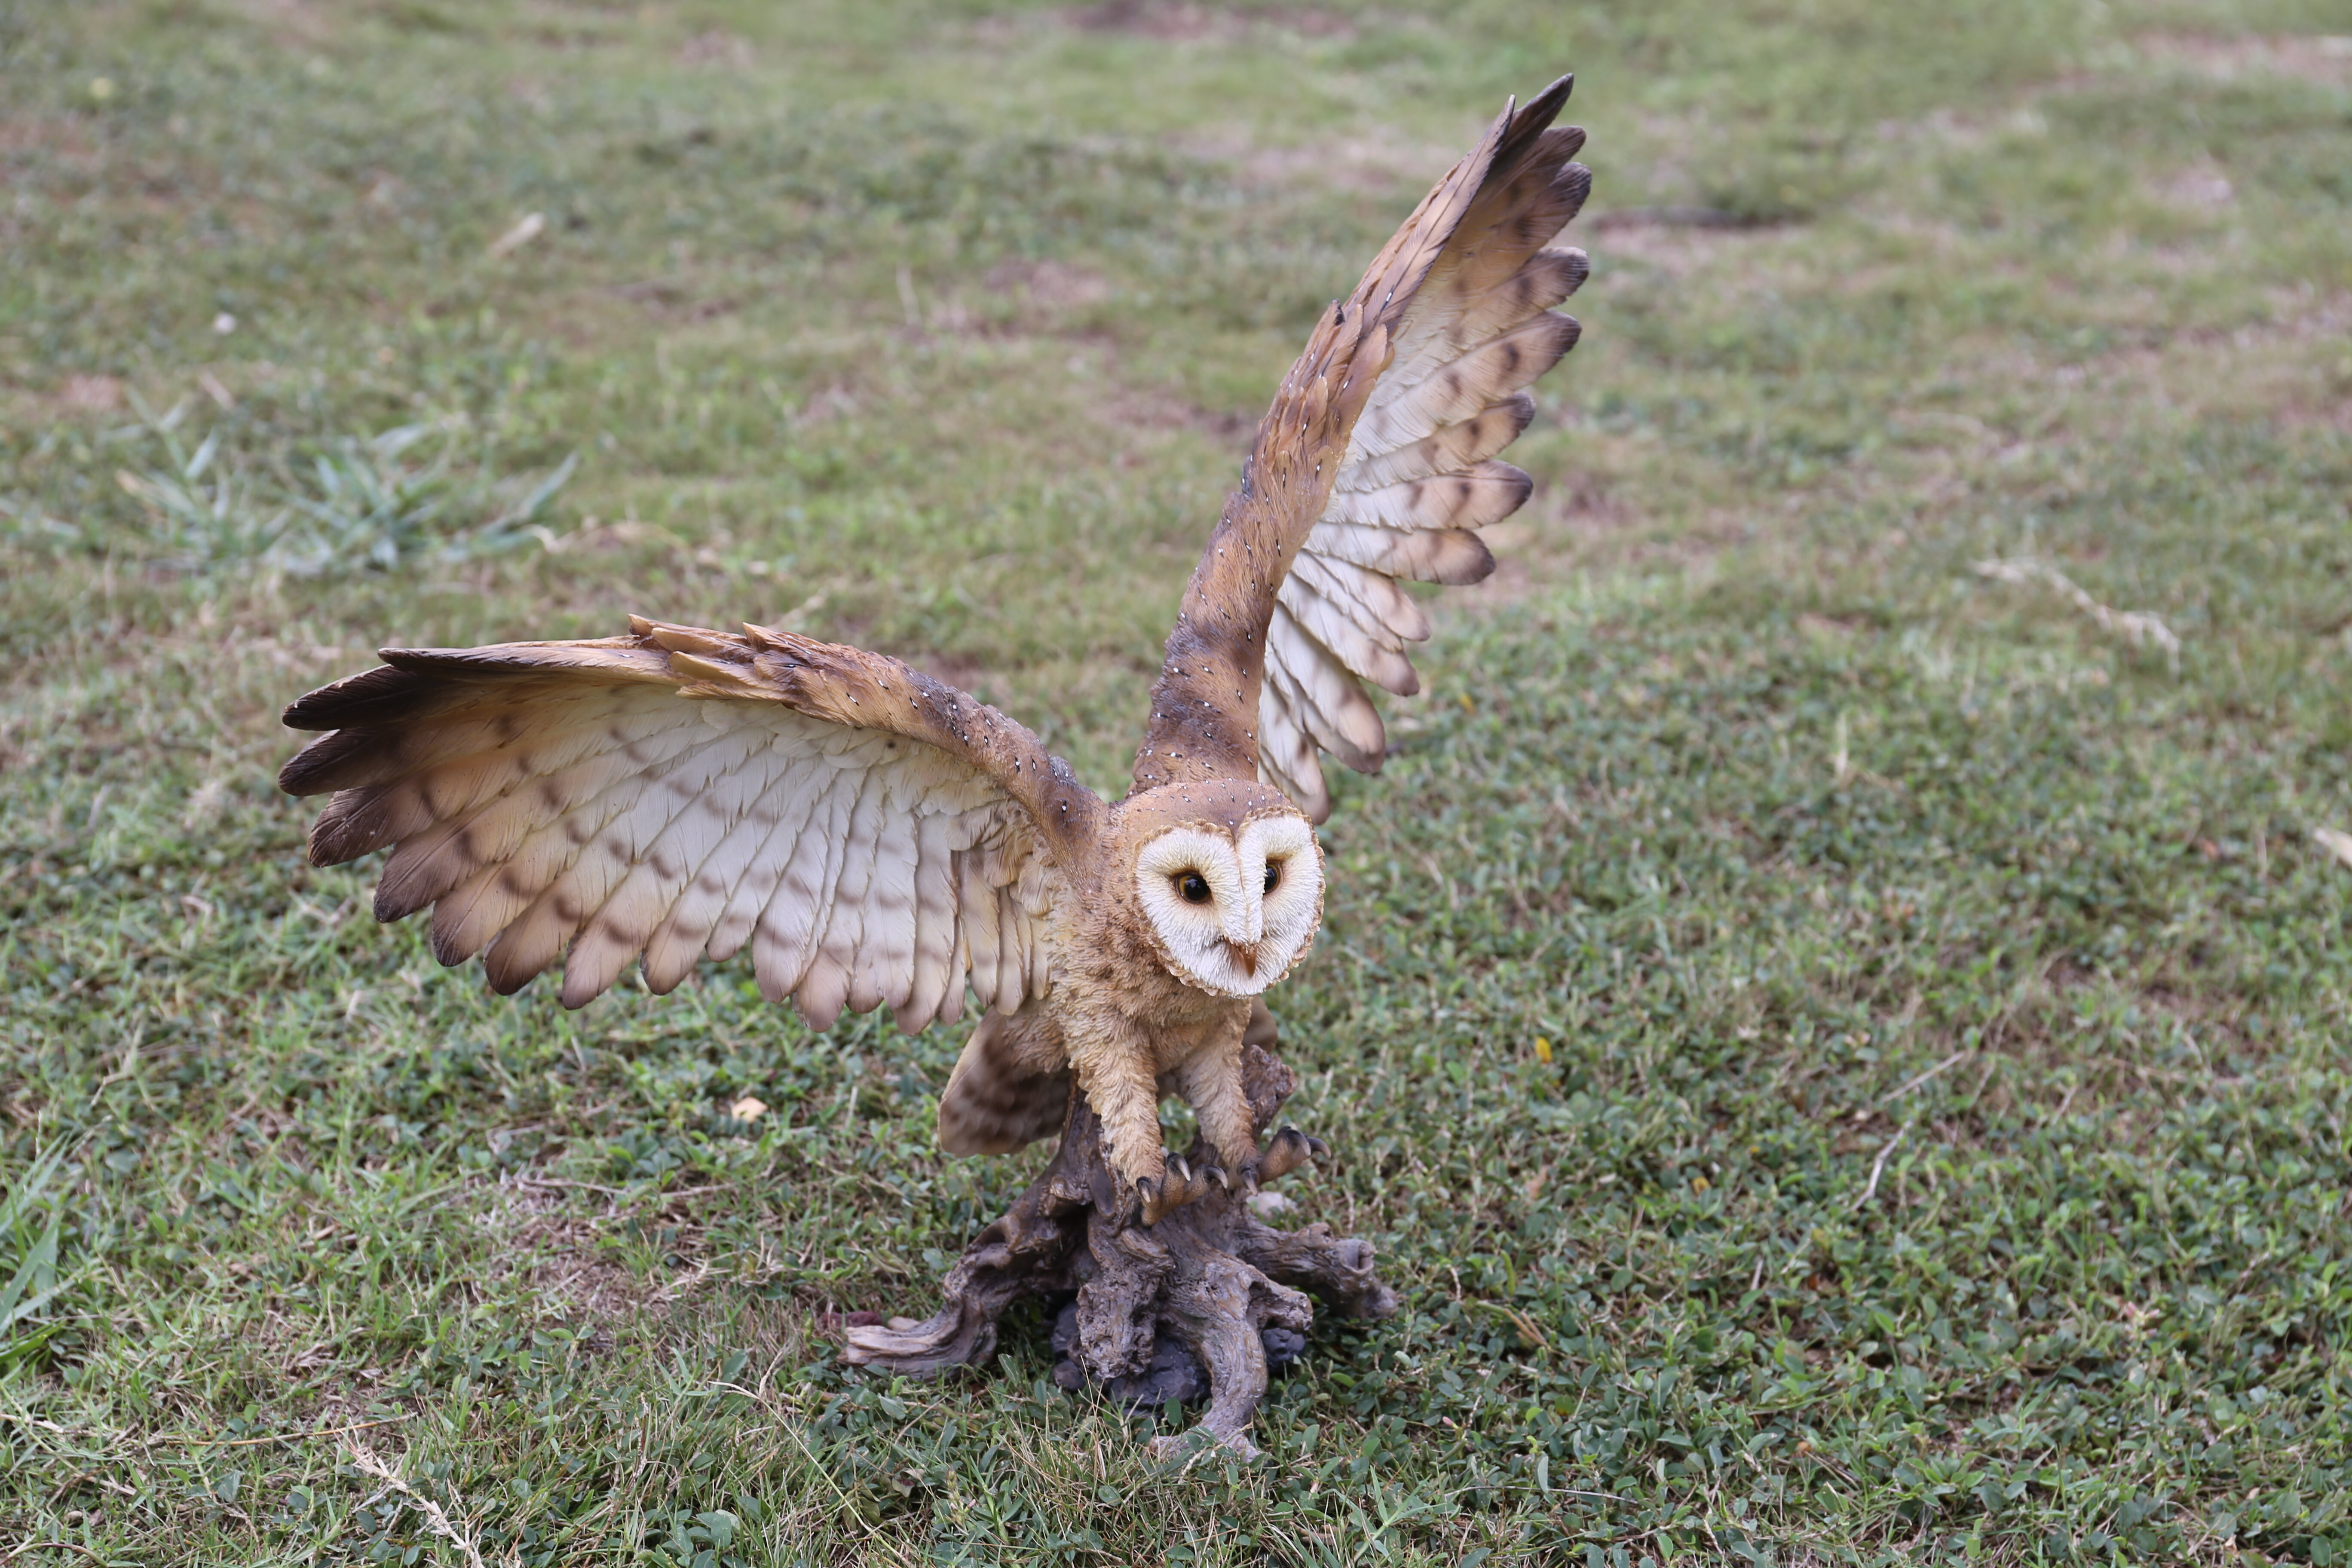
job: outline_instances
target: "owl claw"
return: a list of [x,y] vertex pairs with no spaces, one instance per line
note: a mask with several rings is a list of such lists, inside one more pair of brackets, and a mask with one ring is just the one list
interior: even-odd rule
[[1213,1182],[1228,1192],[1234,1189],[1232,1178],[1218,1166],[1205,1164],[1196,1169],[1181,1157],[1170,1154],[1165,1160],[1163,1179],[1141,1178],[1136,1184],[1138,1205],[1134,1215],[1145,1226],[1154,1225],[1170,1214],[1205,1196]]
[[1328,1148],[1323,1142],[1300,1132],[1295,1126],[1284,1126],[1273,1138],[1256,1163],[1255,1180],[1275,1180],[1311,1160],[1320,1160],[1328,1158]]

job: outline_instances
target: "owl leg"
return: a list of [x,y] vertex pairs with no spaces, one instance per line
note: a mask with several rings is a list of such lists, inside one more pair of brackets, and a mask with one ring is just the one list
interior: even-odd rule
[[1118,1175],[1134,1185],[1146,1224],[1152,1224],[1178,1204],[1168,1200],[1181,1197],[1185,1183],[1170,1183],[1158,1112],[1159,1095],[1148,1046],[1139,1034],[1132,1045],[1118,1041],[1109,1049],[1081,1049],[1072,1054],[1076,1083],[1098,1119],[1108,1163]]
[[1253,1046],[1263,1051],[1276,1037],[1275,1022],[1261,1001],[1254,1005],[1243,1026],[1230,1041],[1191,1060],[1180,1071],[1180,1087],[1199,1115],[1202,1132],[1227,1168],[1208,1173],[1222,1184],[1231,1184],[1226,1169],[1237,1174],[1244,1191],[1253,1191],[1260,1181],[1275,1179],[1309,1161],[1328,1158],[1328,1145],[1291,1126],[1283,1126],[1261,1152],[1256,1143],[1256,1128],[1274,1107],[1253,1110],[1247,1096],[1244,1055]]
[[1246,1173],[1258,1156],[1251,1108],[1244,1091],[1241,1037],[1238,1033],[1225,1047],[1207,1052],[1185,1064],[1179,1073],[1179,1089],[1196,1111],[1202,1134],[1224,1166],[1203,1173],[1222,1185],[1229,1184],[1228,1171]]

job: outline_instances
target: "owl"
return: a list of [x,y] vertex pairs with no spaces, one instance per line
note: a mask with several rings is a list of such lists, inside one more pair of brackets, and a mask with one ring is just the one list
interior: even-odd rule
[[[1183,595],[1125,797],[1106,802],[1015,719],[890,657],[753,625],[721,632],[631,616],[625,634],[595,640],[383,651],[383,665],[309,693],[285,710],[289,726],[321,733],[284,766],[279,784],[293,795],[333,795],[310,832],[310,858],[322,867],[388,849],[373,906],[384,921],[431,909],[430,946],[445,965],[479,956],[501,994],[560,966],[562,1003],[577,1008],[613,986],[633,962],[656,994],[747,949],[761,992],[824,1030],[844,1012],[887,1007],[907,1031],[980,1015],[939,1105],[940,1141],[951,1152],[1008,1152],[1058,1130],[1074,1092],[1086,1098],[1135,1219],[1147,1226],[1217,1184],[1229,1190],[1298,1163],[1302,1136],[1287,1130],[1261,1150],[1241,1086],[1242,1050],[1262,995],[1307,956],[1320,920],[1328,868],[1315,829],[1330,810],[1322,757],[1376,772],[1387,741],[1364,684],[1402,695],[1418,689],[1407,650],[1433,630],[1423,603],[1403,584],[1475,584],[1496,565],[1477,531],[1519,508],[1531,480],[1497,458],[1534,416],[1528,387],[1575,343],[1577,322],[1554,310],[1588,274],[1582,251],[1550,246],[1587,195],[1581,131],[1552,127],[1572,79],[1504,114],[1413,211],[1349,296],[1325,311],[1259,426],[1241,479]],[[1168,1092],[1191,1102],[1213,1158],[1196,1169],[1163,1149],[1158,1107]]]

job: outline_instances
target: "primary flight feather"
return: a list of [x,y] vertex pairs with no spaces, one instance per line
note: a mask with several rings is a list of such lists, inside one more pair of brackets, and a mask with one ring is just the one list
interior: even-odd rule
[[1507,110],[1409,216],[1349,296],[1326,311],[1261,423],[1242,478],[1184,594],[1126,797],[1106,804],[1017,721],[888,657],[756,626],[721,633],[633,617],[622,637],[451,650],[384,650],[385,665],[307,694],[286,710],[290,727],[326,731],[285,765],[279,783],[291,795],[334,794],[310,835],[318,865],[389,849],[374,905],[381,920],[432,910],[431,943],[444,964],[478,955],[502,994],[560,964],[564,1005],[583,1006],[637,963],[656,993],[747,948],[763,995],[793,1001],[812,1026],[885,1005],[908,1031],[960,1018],[968,992],[983,1014],[940,1101],[941,1140],[955,1152],[1003,1151],[1055,1131],[1074,1086],[1101,1118],[1108,1157],[1152,1219],[1201,1187],[1190,1172],[1171,1183],[1156,1111],[1163,1089],[1190,1100],[1217,1155],[1246,1180],[1259,1157],[1240,1080],[1241,1047],[1258,996],[1305,956],[1320,919],[1323,866],[1312,826],[1330,811],[1321,756],[1375,772],[1387,739],[1364,682],[1400,695],[1418,689],[1407,650],[1432,628],[1406,583],[1475,584],[1496,564],[1477,531],[1517,510],[1529,478],[1497,458],[1533,417],[1528,387],[1575,343],[1577,323],[1554,310],[1587,276],[1581,251],[1549,247],[1585,199],[1580,131],[1552,126],[1570,88],[1564,77],[1522,109]]

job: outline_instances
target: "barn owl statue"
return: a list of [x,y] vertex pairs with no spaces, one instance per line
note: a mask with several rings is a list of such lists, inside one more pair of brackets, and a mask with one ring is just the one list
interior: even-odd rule
[[[1013,718],[889,657],[755,626],[723,633],[631,616],[626,634],[597,640],[383,651],[383,664],[295,700],[285,722],[321,734],[284,766],[280,784],[297,796],[334,792],[309,840],[320,866],[389,848],[373,909],[386,921],[431,907],[431,946],[450,965],[479,954],[500,994],[561,965],[562,1003],[577,1008],[608,989],[635,960],[656,994],[747,948],[761,991],[823,1029],[845,1011],[889,1007],[905,1030],[982,1014],[940,1100],[940,1142],[956,1152],[1008,1151],[1061,1129],[1073,1088],[1092,1109],[1132,1221],[1150,1226],[1202,1195],[1297,1163],[1308,1142],[1288,1130],[1261,1150],[1240,1079],[1244,1040],[1259,997],[1307,954],[1319,921],[1327,871],[1314,829],[1330,809],[1319,754],[1370,773],[1383,760],[1384,730],[1360,683],[1407,695],[1418,687],[1406,651],[1432,625],[1404,583],[1475,584],[1495,566],[1476,531],[1514,512],[1530,493],[1528,475],[1496,459],[1533,416],[1528,387],[1574,344],[1578,325],[1554,310],[1587,276],[1580,250],[1549,247],[1587,194],[1580,131],[1551,126],[1570,90],[1569,78],[1500,119],[1413,211],[1349,297],[1326,310],[1261,423],[1241,479],[1183,595],[1126,797],[1106,803]],[[1163,1150],[1157,1105],[1171,1091],[1196,1108],[1209,1157],[1192,1166]]]

